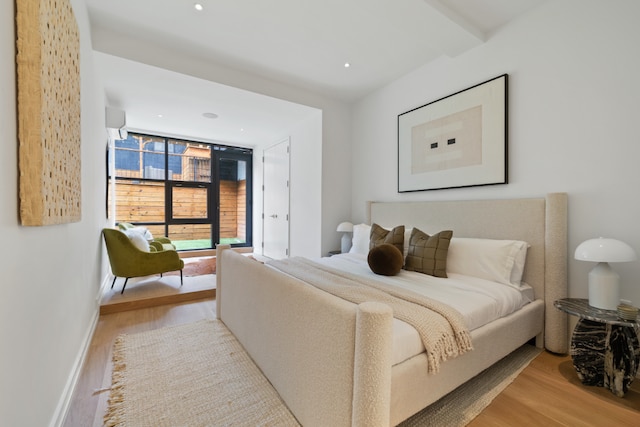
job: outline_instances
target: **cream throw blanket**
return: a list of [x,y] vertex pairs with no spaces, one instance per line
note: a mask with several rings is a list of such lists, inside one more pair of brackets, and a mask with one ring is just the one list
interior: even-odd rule
[[407,290],[395,287],[382,282],[325,266],[303,258],[296,257],[292,258],[267,262],[270,266],[341,298],[357,304],[372,301],[388,304],[394,312],[394,317],[411,325],[417,330],[424,344],[428,358],[428,372],[438,372],[441,361],[460,355],[472,349],[471,338],[460,313],[447,305]]

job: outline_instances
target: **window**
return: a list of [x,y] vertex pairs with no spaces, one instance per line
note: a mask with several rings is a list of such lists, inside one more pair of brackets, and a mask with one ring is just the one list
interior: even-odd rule
[[115,171],[110,180],[115,179],[115,194],[111,197],[116,206],[116,222],[127,222],[145,226],[156,236],[168,236],[180,250],[213,249],[217,243],[227,243],[233,246],[252,246],[252,210],[251,205],[252,183],[251,178],[253,153],[250,149],[174,139],[148,135],[129,133],[128,139],[115,141]]

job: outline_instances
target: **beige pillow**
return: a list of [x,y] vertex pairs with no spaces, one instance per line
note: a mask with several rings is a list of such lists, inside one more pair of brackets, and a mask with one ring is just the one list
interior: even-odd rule
[[453,232],[450,230],[445,230],[431,236],[414,227],[410,237],[407,257],[406,256],[404,269],[423,273],[437,277],[447,278],[447,255],[450,242]]
[[403,254],[404,238],[404,225],[398,226],[390,230],[388,230],[374,223],[371,227],[369,249],[372,249],[377,246],[384,244],[390,244],[396,247]]

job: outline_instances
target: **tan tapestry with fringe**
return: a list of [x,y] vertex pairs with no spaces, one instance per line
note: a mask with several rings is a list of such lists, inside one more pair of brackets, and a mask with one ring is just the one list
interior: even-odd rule
[[75,222],[81,220],[81,181],[80,68],[80,44],[78,26],[69,0],[16,0],[17,49],[18,118],[20,219],[23,226],[36,226]]

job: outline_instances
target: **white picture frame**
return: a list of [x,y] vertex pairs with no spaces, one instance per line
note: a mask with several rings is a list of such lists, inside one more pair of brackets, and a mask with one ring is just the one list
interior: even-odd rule
[[508,75],[504,74],[497,77],[398,115],[398,193],[406,192],[501,184],[508,184],[507,145],[508,113],[507,109],[508,99]]

